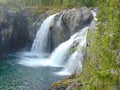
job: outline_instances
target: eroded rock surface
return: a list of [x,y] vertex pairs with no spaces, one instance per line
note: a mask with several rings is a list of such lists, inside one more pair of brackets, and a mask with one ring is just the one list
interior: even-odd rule
[[60,44],[61,43],[69,39],[71,35],[72,35],[77,32],[84,27],[88,25],[89,25],[92,20],[93,17],[91,12],[88,8],[84,7],[79,9],[74,8],[69,10],[65,10],[60,13],[57,15],[53,24],[51,27],[52,41],[52,47],[54,48]]

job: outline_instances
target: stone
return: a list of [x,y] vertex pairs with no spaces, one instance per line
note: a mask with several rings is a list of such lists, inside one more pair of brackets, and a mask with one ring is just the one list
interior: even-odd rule
[[52,46],[51,44],[52,49],[53,49],[61,43],[69,39],[70,37],[70,36],[79,31],[84,27],[90,24],[93,18],[91,11],[87,8],[85,7],[78,9],[75,8],[67,10],[64,10],[58,14],[55,18],[55,19],[54,23],[50,29],[50,30],[52,34]]

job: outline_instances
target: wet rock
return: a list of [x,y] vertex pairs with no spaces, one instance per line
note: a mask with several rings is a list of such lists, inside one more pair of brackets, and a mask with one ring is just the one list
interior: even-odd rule
[[90,24],[92,20],[93,17],[91,12],[88,8],[84,7],[79,9],[74,8],[69,10],[65,10],[58,14],[55,18],[54,24],[53,24],[51,28],[52,38],[52,47],[53,49],[61,43],[69,39],[71,35],[72,35],[77,32],[84,27]]

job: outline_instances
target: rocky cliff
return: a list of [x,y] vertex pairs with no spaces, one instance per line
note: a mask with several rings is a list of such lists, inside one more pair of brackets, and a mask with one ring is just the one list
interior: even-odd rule
[[32,43],[36,35],[36,33],[39,27],[43,21],[47,16],[47,13],[39,14],[39,18],[37,15],[37,17],[30,12],[30,10],[18,8],[16,7],[18,10],[13,10],[7,7],[5,6],[7,5],[1,5],[0,8],[0,53],[8,52],[11,51],[18,50],[22,48],[23,48],[28,45],[31,46]]
[[[6,7],[1,5],[0,8],[0,44],[0,52],[7,52],[19,49],[24,47],[29,44],[31,45],[36,35],[36,33],[44,19],[49,15],[48,12],[49,11],[40,14],[37,16],[31,14],[29,10],[24,9],[22,10],[20,9],[16,10],[12,10]],[[55,18],[54,22],[51,26],[50,30],[49,41],[53,43],[50,44],[51,51],[57,46],[61,43],[69,39],[71,35],[72,35],[78,31],[82,28],[86,26],[90,23],[92,19],[92,15],[89,9],[85,7],[84,7],[80,9],[75,9],[75,8],[67,10],[64,10],[59,13]]]

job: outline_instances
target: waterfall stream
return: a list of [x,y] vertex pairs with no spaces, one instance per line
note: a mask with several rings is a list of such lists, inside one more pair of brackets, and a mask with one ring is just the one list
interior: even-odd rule
[[[19,64],[26,66],[35,67],[43,66],[58,67],[62,67],[62,70],[58,72],[57,72],[54,74],[61,75],[70,75],[77,72],[79,75],[82,70],[82,63],[86,50],[86,42],[87,32],[89,28],[89,26],[85,27],[78,32],[72,35],[68,40],[64,42],[59,45],[55,49],[50,55],[44,56],[43,56],[46,52],[45,53],[48,42],[47,40],[49,32],[49,29],[51,25],[54,20],[54,19],[57,14],[55,14],[50,16],[43,22],[43,23],[40,28],[33,43],[31,50],[31,52],[26,55],[23,56],[26,56],[21,59],[23,60],[20,60]],[[73,46],[77,41],[78,45],[76,47],[77,50],[73,51],[70,55],[69,53]],[[57,26],[61,26],[60,25],[62,21],[62,14],[59,18],[57,25]],[[91,11],[93,15],[95,21],[96,19],[97,21],[96,14],[94,11]],[[35,56],[31,58],[30,56]],[[36,54],[33,52],[37,52]]]
[[70,39],[66,41],[61,44],[54,50],[50,56],[50,57],[52,64],[54,64],[58,66],[61,65],[59,66],[63,65],[64,60],[65,60],[69,50],[70,50],[72,44],[73,44],[75,36],[76,38],[77,33],[73,35],[72,35]]
[[59,72],[58,72],[54,74],[61,75],[70,75],[75,73],[80,74],[82,70],[82,62],[84,59],[83,60],[84,54],[85,51],[86,53],[85,49],[86,51],[86,42],[87,32],[89,28],[90,27],[86,27],[81,30],[75,35],[74,36],[76,37],[73,38],[73,42],[77,40],[78,42],[79,40],[79,45],[77,46],[77,50],[68,58],[67,62],[64,66],[63,70]]
[[54,14],[54,15],[49,16],[42,24],[38,31],[35,39],[32,46],[31,51],[31,52],[42,53],[40,54],[45,53],[45,51],[47,47],[47,43],[48,37],[49,29],[51,25],[54,20],[54,17],[58,14]]

